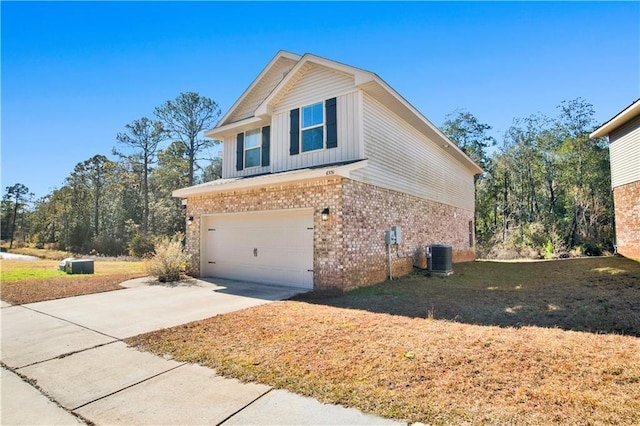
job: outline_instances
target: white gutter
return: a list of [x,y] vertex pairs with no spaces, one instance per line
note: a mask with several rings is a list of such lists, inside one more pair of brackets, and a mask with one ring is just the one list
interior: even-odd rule
[[254,177],[227,179],[213,181],[190,187],[179,189],[172,192],[172,197],[181,198],[196,195],[265,186],[277,185],[299,181],[311,180],[323,178],[330,178],[336,176],[349,177],[351,171],[363,168],[367,166],[368,162],[366,159],[349,164],[340,166],[334,166],[312,169],[304,169]]

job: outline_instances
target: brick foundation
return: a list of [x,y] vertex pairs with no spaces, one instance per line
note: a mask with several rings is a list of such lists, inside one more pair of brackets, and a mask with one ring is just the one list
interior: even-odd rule
[[635,259],[640,259],[640,181],[636,181],[628,184],[613,188],[614,198],[616,230],[617,252],[624,256]]
[[[314,290],[346,290],[384,281],[388,275],[387,247],[384,241],[384,232],[396,224],[402,228],[403,242],[392,249],[392,274],[396,277],[412,272],[413,266],[426,267],[424,247],[428,244],[447,244],[453,246],[453,262],[470,261],[475,259],[475,251],[469,240],[469,222],[473,220],[473,212],[340,177],[333,177],[311,181],[252,189],[224,192],[188,197],[187,216],[194,216],[194,222],[188,226],[186,249],[191,256],[191,274],[198,277],[200,261],[200,216],[206,214],[244,212],[300,208],[314,208]],[[328,221],[322,221],[320,212],[327,206],[331,212]]]

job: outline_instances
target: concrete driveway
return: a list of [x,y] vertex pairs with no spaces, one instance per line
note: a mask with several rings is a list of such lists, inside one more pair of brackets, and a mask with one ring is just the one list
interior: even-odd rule
[[190,280],[173,285],[162,285],[142,278],[125,283],[128,289],[16,306],[1,303],[1,357],[3,365],[0,424],[78,424],[86,421],[101,424],[397,424],[388,420],[364,414],[356,410],[323,404],[313,400],[255,383],[243,383],[215,375],[215,371],[204,367],[173,361],[128,347],[120,339],[143,333],[288,298],[304,290],[219,280],[212,281]]

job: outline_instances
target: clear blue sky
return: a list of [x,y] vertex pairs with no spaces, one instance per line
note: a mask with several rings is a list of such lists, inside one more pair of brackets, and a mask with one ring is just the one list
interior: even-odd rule
[[96,154],[110,155],[116,136],[132,120],[152,114],[155,107],[185,91],[195,91],[216,101],[225,113],[279,49],[301,54],[307,52],[375,72],[439,127],[447,114],[459,108],[467,109],[485,123],[492,125],[498,138],[515,119],[539,112],[554,116],[561,101],[582,97],[595,106],[597,121],[606,121],[640,96],[640,2],[528,2],[411,2],[407,3],[359,2],[270,3],[172,2],[37,3],[1,1],[2,156],[2,187],[23,182],[38,198],[61,186],[76,164]]

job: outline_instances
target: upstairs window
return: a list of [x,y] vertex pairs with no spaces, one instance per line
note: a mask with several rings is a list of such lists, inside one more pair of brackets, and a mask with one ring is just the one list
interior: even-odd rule
[[325,148],[324,147],[324,111],[323,102],[319,102],[302,108],[301,138],[302,140],[302,152],[306,152]]
[[337,98],[331,98],[321,102],[290,110],[289,115],[290,124],[289,133],[289,152],[291,156],[306,152],[334,148],[338,147],[337,120]]
[[264,126],[264,127],[247,131],[236,135],[236,170],[240,171],[246,168],[258,167],[259,166],[266,167],[270,165],[270,126]]
[[244,168],[256,167],[261,165],[261,133],[260,129],[256,129],[245,132],[245,138],[244,155],[245,161]]

